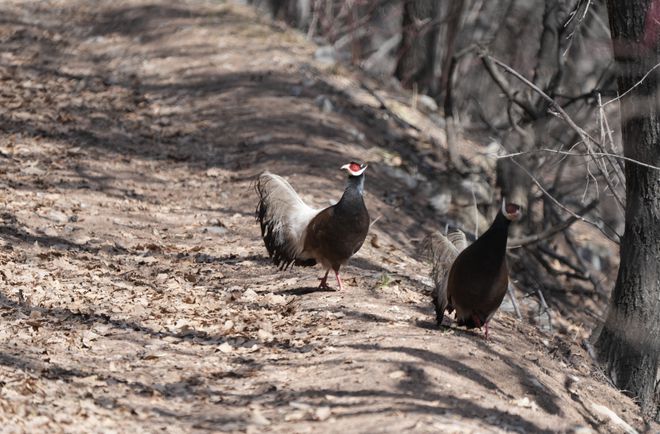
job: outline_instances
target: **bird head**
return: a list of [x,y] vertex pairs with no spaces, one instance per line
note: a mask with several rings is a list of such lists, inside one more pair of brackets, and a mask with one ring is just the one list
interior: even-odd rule
[[339,169],[344,170],[346,170],[350,178],[351,177],[357,177],[363,174],[367,167],[367,164],[362,164],[352,161],[349,163],[344,165]]
[[519,205],[511,202],[507,202],[506,198],[503,198],[501,211],[504,216],[510,221],[517,221],[521,219],[523,211],[523,208]]

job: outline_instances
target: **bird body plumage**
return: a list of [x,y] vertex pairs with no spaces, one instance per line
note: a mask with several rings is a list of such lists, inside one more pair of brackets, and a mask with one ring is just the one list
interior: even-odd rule
[[447,303],[456,310],[456,317],[458,325],[463,325],[469,328],[480,327],[486,324],[499,307],[505,295],[508,282],[508,274],[506,260],[506,249],[509,221],[499,212],[494,222],[486,232],[458,255],[452,266],[447,279]]

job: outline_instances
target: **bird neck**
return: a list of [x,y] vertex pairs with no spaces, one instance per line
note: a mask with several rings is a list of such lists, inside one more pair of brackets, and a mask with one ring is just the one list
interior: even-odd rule
[[508,231],[511,221],[505,217],[503,213],[500,210],[497,214],[495,219],[488,230],[496,230],[508,235]]
[[489,243],[490,247],[489,249],[493,254],[504,253],[506,248],[509,226],[511,222],[500,211],[493,222],[490,227],[477,241],[481,243]]
[[362,175],[356,176],[350,176],[348,179],[347,185],[344,192],[344,196],[349,195],[357,195],[362,196],[364,191],[364,181],[365,177],[363,173]]
[[342,196],[340,200],[337,205],[339,208],[343,208],[345,206],[356,202],[363,203],[364,181],[364,174],[359,176],[353,176],[349,177],[346,187]]

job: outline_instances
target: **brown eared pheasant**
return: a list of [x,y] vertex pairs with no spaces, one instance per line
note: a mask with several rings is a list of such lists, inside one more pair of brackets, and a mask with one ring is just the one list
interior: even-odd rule
[[480,236],[475,242],[468,246],[464,234],[459,231],[450,233],[446,236],[438,233],[432,235],[428,243],[432,264],[432,276],[434,283],[433,299],[437,322],[441,326],[445,311],[449,313],[456,311],[455,317],[458,325],[468,328],[485,328],[485,337],[488,338],[488,323],[500,305],[507,291],[508,273],[506,258],[506,248],[510,222],[519,220],[522,215],[522,209],[519,205],[503,200],[502,206],[489,229]]
[[369,230],[370,220],[363,198],[366,164],[351,162],[340,167],[347,173],[348,179],[346,188],[341,198],[336,204],[323,209],[315,209],[306,204],[284,178],[268,172],[262,173],[257,180],[256,189],[259,199],[256,215],[261,227],[261,234],[268,252],[275,265],[284,270],[292,265],[305,266],[322,265],[326,272],[320,283],[320,288],[328,288],[327,279],[330,269],[334,271],[339,288],[343,290],[339,270],[361,247]]

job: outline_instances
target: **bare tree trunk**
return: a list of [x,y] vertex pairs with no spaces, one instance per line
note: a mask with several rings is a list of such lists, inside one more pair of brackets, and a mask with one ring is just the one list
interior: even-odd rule
[[[450,5],[447,14],[447,23],[445,35],[445,49],[442,58],[442,62],[439,86],[431,90],[432,95],[436,97],[443,91],[446,96],[449,91],[448,88],[451,84],[450,69],[456,65],[452,65],[453,60],[456,50],[456,41],[461,28],[461,24],[465,7],[465,0],[453,0]],[[437,46],[437,36],[434,41]]]
[[311,0],[269,0],[271,14],[273,18],[282,20],[293,27],[302,28],[306,27],[309,22],[311,15]]
[[[621,261],[617,280],[612,296],[606,321],[596,343],[599,358],[605,369],[616,385],[637,398],[645,412],[653,417],[660,418],[660,402],[654,397],[660,352],[660,171],[627,161],[625,167],[626,189],[625,231],[621,246]],[[607,0],[615,57],[618,67],[618,85],[620,94],[630,91],[620,99],[624,156],[655,166],[660,166],[660,121],[658,75],[656,70],[642,81],[643,76],[660,61],[660,0]]]
[[566,42],[564,35],[564,24],[572,7],[573,1],[559,0],[545,0],[543,19],[543,29],[541,35],[539,50],[537,56],[538,62],[535,69],[533,82],[551,96],[553,96],[556,88],[559,84],[563,70],[563,59],[562,52]]
[[426,91],[431,85],[434,78],[437,48],[439,4],[438,0],[404,0],[403,4],[402,25],[402,37],[399,50],[399,57],[395,71],[395,75],[405,87],[410,87],[416,83],[421,91]]

